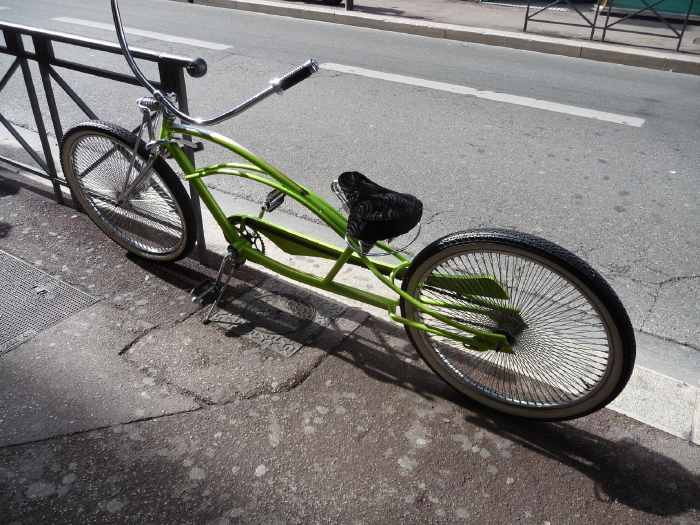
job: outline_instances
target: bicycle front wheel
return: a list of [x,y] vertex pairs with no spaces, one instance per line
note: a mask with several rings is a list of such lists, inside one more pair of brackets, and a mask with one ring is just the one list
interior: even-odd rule
[[[583,416],[605,406],[621,392],[631,375],[635,358],[635,342],[632,326],[619,298],[603,278],[582,260],[557,245],[537,237],[507,230],[474,230],[451,235],[434,242],[418,254],[403,279],[403,289],[416,298],[429,304],[442,314],[464,324],[505,335],[513,353],[493,350],[477,351],[451,339],[406,326],[408,336],[422,357],[434,371],[459,392],[480,403],[507,414],[542,420],[562,420]],[[453,328],[421,312],[403,299],[401,305],[403,317],[446,330]],[[484,282],[494,284],[506,293],[501,297],[482,287]]]
[[[144,259],[163,261],[174,261],[186,256],[191,250],[195,240],[194,220],[189,197],[177,176],[162,158],[158,158],[142,183],[132,191],[126,200],[119,198],[125,190],[136,178],[147,161],[145,146],[133,133],[109,123],[94,121],[78,125],[65,134],[61,147],[61,158],[64,174],[73,196],[96,225],[111,239],[130,252]],[[133,152],[138,140],[135,157]]]

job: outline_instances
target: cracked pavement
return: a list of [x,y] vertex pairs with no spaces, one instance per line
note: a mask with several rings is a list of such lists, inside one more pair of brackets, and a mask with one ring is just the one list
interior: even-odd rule
[[0,359],[0,514],[6,523],[408,523],[700,523],[700,457],[695,446],[607,409],[570,423],[536,424],[505,418],[459,398],[422,363],[400,328],[247,267],[234,275],[225,306],[208,326],[201,324],[202,309],[191,302],[188,291],[213,272],[190,261],[156,266],[132,259],[99,232],[86,217],[3,178],[0,185],[0,219],[6,225],[0,238],[0,248],[94,297],[98,302],[50,327]]

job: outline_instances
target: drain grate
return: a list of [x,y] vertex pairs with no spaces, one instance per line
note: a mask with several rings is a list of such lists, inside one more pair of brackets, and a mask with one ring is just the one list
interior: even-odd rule
[[96,299],[5,252],[0,249],[0,355],[10,351],[48,327],[96,302]]

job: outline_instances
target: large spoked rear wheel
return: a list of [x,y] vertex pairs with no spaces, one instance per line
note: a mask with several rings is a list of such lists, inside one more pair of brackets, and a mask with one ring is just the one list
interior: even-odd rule
[[[541,420],[562,420],[583,416],[605,406],[621,392],[631,375],[635,358],[635,341],[631,323],[619,299],[604,279],[582,260],[555,244],[533,236],[507,230],[474,230],[450,235],[434,242],[418,254],[403,279],[403,289],[416,298],[443,305],[435,309],[459,322],[506,335],[514,353],[473,350],[454,340],[406,326],[408,336],[420,354],[434,371],[459,392],[480,403],[507,414]],[[486,276],[497,281],[507,293],[508,299],[480,296],[474,288],[461,295],[454,285],[447,287],[436,286],[451,278],[453,283],[467,276]],[[401,300],[403,317],[448,330],[455,329],[420,312],[408,302]],[[489,315],[467,311],[485,307]],[[502,313],[511,307],[516,308],[521,314]]]
[[114,241],[130,252],[142,258],[160,261],[175,261],[185,256],[191,251],[195,238],[194,219],[188,195],[177,176],[162,158],[157,159],[144,182],[134,190],[126,201],[120,203],[120,197],[129,184],[135,180],[146,162],[147,156],[144,143],[140,140],[131,172],[132,153],[138,138],[130,132],[112,124],[95,121],[78,125],[65,134],[61,148],[61,158],[64,174],[74,197],[97,226]]

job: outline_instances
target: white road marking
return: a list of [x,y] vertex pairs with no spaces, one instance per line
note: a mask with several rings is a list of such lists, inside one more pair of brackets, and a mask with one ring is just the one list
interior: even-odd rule
[[635,127],[641,127],[646,123],[644,119],[631,116],[600,111],[582,107],[564,104],[526,97],[490,91],[484,91],[466,86],[446,83],[373,70],[333,63],[322,63],[321,68],[328,70],[344,73],[357,75],[404,84],[434,89],[493,101],[506,103],[560,113]]
[[[129,34],[159,40],[215,50],[222,50],[229,49],[231,46],[213,42],[187,38],[166,34],[137,29],[135,28],[125,27],[125,31]],[[114,25],[109,24],[69,17],[58,17],[53,19],[54,21],[111,31],[115,31]]]

